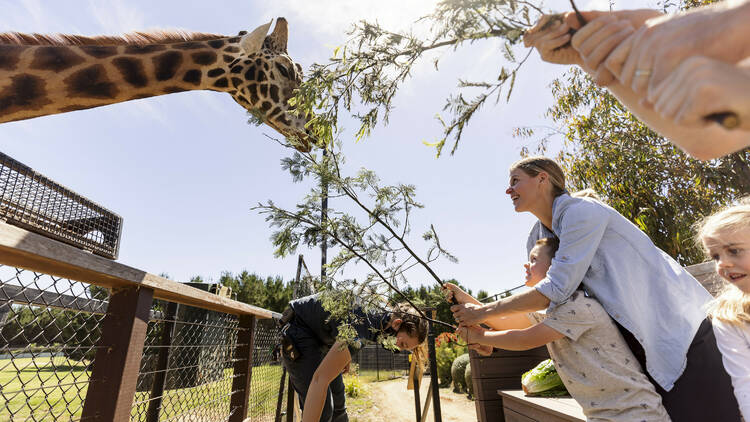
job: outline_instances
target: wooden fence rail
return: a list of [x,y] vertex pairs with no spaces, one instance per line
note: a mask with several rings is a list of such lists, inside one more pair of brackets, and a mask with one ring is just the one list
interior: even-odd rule
[[[106,313],[101,323],[101,334],[95,348],[96,352],[80,420],[126,421],[130,420],[147,333],[149,321],[161,318],[161,310],[155,315],[152,307],[155,299],[236,316],[236,341],[232,340],[227,346],[233,348],[230,367],[232,368],[229,422],[242,422],[248,417],[250,388],[253,366],[254,336],[257,321],[279,316],[271,311],[225,298],[94,255],[65,244],[5,223],[0,221],[0,265],[72,280],[110,289],[109,301],[77,296],[68,292],[61,293],[45,291],[43,286],[24,286],[0,280],[0,322],[4,321],[4,313],[12,312],[11,305],[41,306],[94,314]],[[149,406],[148,420],[157,420],[159,404]],[[160,385],[154,387],[154,391],[163,392],[165,375],[155,370]],[[171,341],[173,326],[168,326],[169,332],[160,337],[160,342]],[[160,369],[167,358],[160,353],[158,359]],[[160,343],[154,347],[165,347]]]

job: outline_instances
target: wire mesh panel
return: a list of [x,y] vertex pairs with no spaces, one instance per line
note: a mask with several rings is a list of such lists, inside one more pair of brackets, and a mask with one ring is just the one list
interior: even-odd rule
[[35,421],[80,420],[93,362],[109,295],[107,290],[83,283],[0,265],[0,407],[0,421]]
[[78,247],[111,259],[117,259],[121,233],[122,218],[108,210],[45,177],[10,157],[0,152],[0,219],[24,228]]
[[286,410],[286,394],[280,394],[283,370],[279,360],[274,358],[273,350],[278,343],[280,334],[274,319],[258,320],[255,333],[253,356],[253,364],[248,416],[253,421],[266,421],[273,422],[278,409]]
[[232,390],[234,353],[238,329],[237,316],[192,307],[156,301],[148,327],[135,398],[131,413],[131,421],[226,421],[230,414],[230,401]]

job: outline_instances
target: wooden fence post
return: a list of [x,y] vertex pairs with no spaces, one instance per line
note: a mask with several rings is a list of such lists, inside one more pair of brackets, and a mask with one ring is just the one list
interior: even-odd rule
[[164,317],[163,328],[154,376],[146,418],[147,422],[158,422],[161,410],[165,384],[168,375],[167,371],[168,367],[170,348],[175,329],[175,319],[177,314],[178,304],[173,302],[169,302]]
[[229,422],[240,422],[244,421],[249,410],[249,400],[253,360],[254,338],[256,323],[256,319],[254,315],[239,315],[239,330],[237,336],[234,370],[234,378],[232,386],[231,405],[230,403],[231,414],[229,418]]
[[135,394],[153,294],[152,288],[135,287],[112,292],[106,315],[102,323],[102,331],[97,350],[81,417],[82,421],[89,418],[117,422],[130,420],[131,408]]

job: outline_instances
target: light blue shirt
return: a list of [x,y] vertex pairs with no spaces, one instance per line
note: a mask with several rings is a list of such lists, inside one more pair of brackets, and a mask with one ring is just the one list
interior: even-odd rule
[[[610,316],[633,334],[645,350],[648,374],[668,392],[686,368],[688,349],[701,323],[707,317],[702,307],[713,297],[672,258],[654,245],[647,235],[611,207],[590,198],[574,198],[566,193],[557,197],[553,203],[552,230],[560,240],[560,245],[545,278],[534,287],[551,301],[550,309],[564,303],[582,283],[588,293],[596,297]],[[527,245],[529,252],[538,239],[554,235],[538,221],[530,233]]]

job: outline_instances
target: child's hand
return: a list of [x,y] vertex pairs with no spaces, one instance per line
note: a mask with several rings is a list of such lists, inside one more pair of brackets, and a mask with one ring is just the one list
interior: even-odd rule
[[484,328],[477,326],[460,326],[456,331],[457,336],[461,339],[465,341],[469,345],[476,344],[480,344],[483,337],[486,330]]
[[476,351],[479,355],[484,356],[488,356],[492,354],[494,350],[493,346],[487,345],[478,344],[474,343],[476,344],[469,344],[467,349]]
[[452,299],[455,298],[457,303],[460,304],[471,302],[471,296],[464,292],[460,287],[455,284],[451,283],[445,283],[441,286],[447,302],[452,303]]

